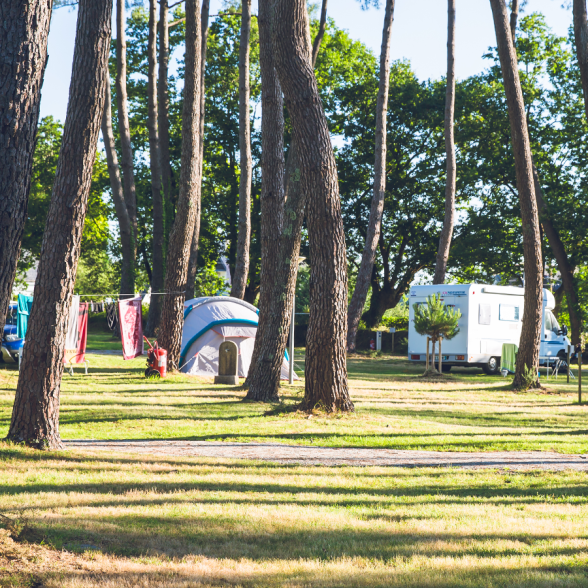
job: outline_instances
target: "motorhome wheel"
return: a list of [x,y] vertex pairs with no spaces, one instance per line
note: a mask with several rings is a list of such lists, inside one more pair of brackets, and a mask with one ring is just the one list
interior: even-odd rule
[[483,367],[484,372],[488,375],[498,375],[500,371],[500,358],[495,357],[491,357],[487,363]]

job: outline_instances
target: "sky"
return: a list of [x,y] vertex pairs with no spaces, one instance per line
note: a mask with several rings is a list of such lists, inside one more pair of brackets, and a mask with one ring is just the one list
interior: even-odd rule
[[[443,0],[396,0],[395,15],[392,33],[391,59],[407,58],[420,79],[439,78],[445,75],[446,65],[447,3]],[[65,7],[54,11],[50,29],[48,50],[49,58],[42,91],[41,116],[52,115],[63,122],[65,118],[74,45],[77,11]],[[459,80],[482,71],[489,65],[482,57],[489,47],[495,45],[495,36],[489,0],[456,0],[456,73]],[[379,55],[383,22],[383,9],[362,10],[357,0],[329,0],[328,15],[333,18],[339,27],[347,30],[353,38],[361,41]],[[555,34],[566,35],[572,20],[571,11],[561,8],[562,0],[529,0],[526,9],[527,13],[537,11],[545,14],[549,25]],[[222,0],[211,0],[211,14],[215,14],[222,5]],[[253,0],[253,11],[257,13],[257,1]],[[386,0],[380,0],[382,7]]]

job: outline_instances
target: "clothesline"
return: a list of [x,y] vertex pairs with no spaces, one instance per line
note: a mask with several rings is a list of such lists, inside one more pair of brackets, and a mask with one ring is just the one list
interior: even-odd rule
[[[137,296],[142,294],[114,293],[106,293],[104,294],[96,294],[92,295],[86,294],[73,294],[82,297],[103,297],[126,296]],[[185,292],[173,292],[167,293],[147,293],[144,295],[178,295],[185,294]]]

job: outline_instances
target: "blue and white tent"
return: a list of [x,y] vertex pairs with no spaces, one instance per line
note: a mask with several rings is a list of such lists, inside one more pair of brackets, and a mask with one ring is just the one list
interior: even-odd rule
[[[228,340],[235,342],[239,351],[238,370],[239,377],[246,377],[248,373],[254,346],[258,323],[258,310],[252,305],[239,299],[223,296],[195,298],[184,303],[184,323],[181,348],[180,369],[185,374],[211,377],[218,374],[219,347],[222,342]],[[282,364],[281,379],[288,379],[289,364],[287,354]]]

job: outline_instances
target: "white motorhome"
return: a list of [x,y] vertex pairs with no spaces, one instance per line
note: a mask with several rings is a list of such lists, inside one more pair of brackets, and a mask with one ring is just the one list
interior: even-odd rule
[[[451,340],[443,340],[441,351],[444,371],[449,370],[451,366],[480,367],[488,374],[497,374],[500,369],[500,359],[503,343],[512,343],[519,345],[522,324],[524,301],[524,289],[510,286],[495,286],[480,284],[466,284],[462,285],[436,285],[411,287],[409,295],[409,320],[408,359],[412,362],[424,362],[426,354],[426,336],[419,335],[414,329],[414,304],[426,303],[427,296],[438,293],[447,306],[451,306],[460,311],[462,316],[459,320],[460,332]],[[541,333],[540,363],[544,365],[553,357],[567,358],[567,349],[570,342],[567,336],[567,327],[561,328],[552,312],[556,304],[552,292],[543,289],[543,321]]]

